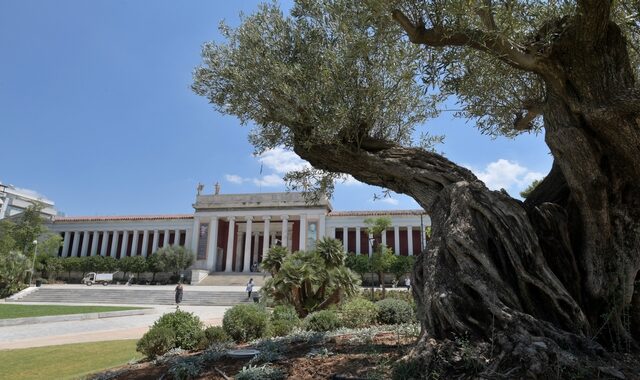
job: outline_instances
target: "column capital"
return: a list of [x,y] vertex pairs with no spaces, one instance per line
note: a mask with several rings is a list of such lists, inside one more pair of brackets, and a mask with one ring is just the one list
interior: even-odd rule
[[269,221],[271,220],[271,216],[264,216],[261,218],[265,221]]
[[214,215],[210,217],[210,220],[213,221],[218,219],[219,217],[216,215]]
[[286,221],[289,219],[289,215],[283,215],[279,218],[281,218],[281,220]]
[[253,216],[246,216],[243,218],[247,221],[251,221],[253,220]]
[[234,216],[228,216],[227,219],[230,223],[231,222],[235,221],[236,217]]

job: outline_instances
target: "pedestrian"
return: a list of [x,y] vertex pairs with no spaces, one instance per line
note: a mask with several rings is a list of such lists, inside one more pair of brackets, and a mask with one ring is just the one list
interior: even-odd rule
[[246,286],[246,290],[249,299],[251,298],[251,294],[253,290],[254,284],[253,278],[250,278],[250,279]]
[[405,279],[405,285],[407,289],[407,290],[411,290],[411,282],[409,277],[407,276]]
[[175,295],[176,309],[180,308],[179,307],[179,305],[182,301],[183,295],[183,287],[181,282],[179,282],[176,287],[175,290]]

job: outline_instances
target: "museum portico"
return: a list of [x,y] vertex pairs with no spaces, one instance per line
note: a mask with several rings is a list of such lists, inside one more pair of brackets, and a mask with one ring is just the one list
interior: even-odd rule
[[163,246],[180,245],[192,250],[196,257],[194,268],[215,272],[250,272],[255,264],[260,263],[264,254],[274,245],[282,245],[292,251],[312,249],[317,239],[327,236],[341,240],[346,251],[368,255],[372,253],[371,237],[366,230],[365,218],[389,216],[393,226],[382,235],[383,243],[389,246],[397,255],[413,255],[419,253],[424,245],[424,228],[430,225],[430,219],[423,210],[364,211],[333,211],[331,204],[327,199],[311,204],[306,203],[301,193],[290,192],[284,193],[220,194],[217,188],[215,194],[197,194],[193,214],[141,216],[56,217],[49,225],[50,229],[61,234],[64,242],[58,254],[63,257],[102,256],[120,258],[127,256],[149,256]]

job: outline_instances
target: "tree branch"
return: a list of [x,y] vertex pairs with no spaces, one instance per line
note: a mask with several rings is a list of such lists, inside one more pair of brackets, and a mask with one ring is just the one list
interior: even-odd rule
[[578,0],[577,2],[578,8],[577,17],[577,24],[576,24],[581,31],[578,36],[586,40],[592,41],[594,45],[598,43],[601,37],[605,34],[611,15],[612,0]]
[[[541,69],[537,58],[529,54],[525,53],[523,48],[512,42],[499,33],[487,33],[483,30],[471,29],[458,31],[448,30],[440,26],[435,26],[429,29],[425,28],[423,21],[415,24],[401,11],[396,9],[392,12],[392,16],[406,32],[411,42],[417,44],[422,44],[434,47],[459,46],[467,46],[477,50],[491,54],[506,63],[516,68],[521,70],[539,73]],[[495,22],[487,21],[495,26]]]
[[491,0],[483,0],[481,5],[477,8],[476,12],[480,18],[481,21],[485,27],[491,31],[497,31],[497,26],[494,19],[493,14],[493,8]]
[[524,106],[526,113],[524,114],[520,113],[516,114],[516,118],[514,122],[514,129],[520,131],[524,131],[529,130],[533,128],[533,120],[538,116],[542,114],[544,103],[530,103]]
[[[473,182],[478,180],[470,170],[459,166],[440,155],[417,148],[408,148],[390,144],[385,147],[379,144],[374,144],[374,149],[368,150],[369,142],[364,140],[360,149],[347,147],[341,144],[314,144],[310,146],[303,144],[295,144],[294,151],[302,158],[308,161],[314,168],[335,172],[350,174],[356,179],[362,182],[383,187],[399,193],[410,195],[417,200],[426,200],[431,203],[443,188],[452,184],[462,181]],[[423,208],[430,209],[432,204],[420,204]]]

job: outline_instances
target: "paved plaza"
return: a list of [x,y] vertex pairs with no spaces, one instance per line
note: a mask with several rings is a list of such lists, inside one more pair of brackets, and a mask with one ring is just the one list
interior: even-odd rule
[[[130,316],[74,321],[69,321],[0,327],[0,350],[56,345],[72,343],[91,342],[125,339],[139,339],[161,315],[175,310],[175,306],[165,305],[133,305],[129,304],[125,306],[151,307],[154,311],[149,314]],[[207,325],[220,325],[225,312],[230,306],[181,306],[180,309],[196,314]],[[189,292],[208,291],[244,291],[244,287],[235,286],[221,287],[190,286],[185,288],[185,297],[189,296]],[[174,289],[175,286],[149,286],[149,288],[157,290],[161,288]],[[84,285],[58,285],[65,288],[84,287]],[[135,286],[135,288],[147,288],[144,286]],[[30,303],[21,302],[22,305]],[[44,303],[33,303],[40,305]],[[56,285],[48,285],[52,287]]]

